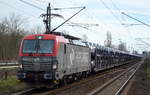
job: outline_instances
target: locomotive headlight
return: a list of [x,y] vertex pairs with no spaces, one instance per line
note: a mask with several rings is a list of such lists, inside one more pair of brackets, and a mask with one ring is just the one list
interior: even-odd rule
[[21,63],[19,66],[19,68],[21,68],[22,70],[23,67]]
[[57,65],[55,64],[53,64],[52,68],[55,69],[57,69]]

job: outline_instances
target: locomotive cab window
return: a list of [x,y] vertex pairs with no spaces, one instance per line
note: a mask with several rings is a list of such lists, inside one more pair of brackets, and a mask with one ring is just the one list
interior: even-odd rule
[[54,44],[54,40],[42,40],[44,39],[40,40],[34,39],[36,40],[24,40],[23,45],[22,52],[25,53],[53,53]]
[[66,48],[67,48],[66,44],[64,44],[64,54],[66,54]]

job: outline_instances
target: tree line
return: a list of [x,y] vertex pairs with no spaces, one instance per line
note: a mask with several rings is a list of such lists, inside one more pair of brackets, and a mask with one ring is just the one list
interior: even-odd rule
[[41,31],[41,30],[40,26],[37,26],[37,28],[31,29],[31,31],[30,32],[24,29],[23,27],[24,23],[26,20],[21,18],[20,16],[15,16],[17,15],[13,14],[8,18],[4,18],[0,20],[0,60],[17,60],[18,58],[19,48],[21,41],[22,37],[23,37],[28,34],[34,34],[40,31]]
[[16,60],[18,55],[19,45],[22,38],[25,34],[25,32],[22,28],[21,30],[21,25],[23,24],[23,20],[22,22],[21,18],[17,17],[13,14],[10,18],[5,18],[1,20],[0,21],[0,60]]

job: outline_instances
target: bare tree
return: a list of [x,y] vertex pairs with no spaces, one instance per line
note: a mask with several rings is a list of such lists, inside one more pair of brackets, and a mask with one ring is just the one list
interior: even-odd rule
[[8,60],[17,59],[18,52],[19,50],[19,46],[21,39],[25,33],[24,29],[22,29],[22,26],[24,22],[24,19],[21,19],[21,17],[17,16],[14,14],[12,14],[9,18],[5,18],[1,21],[0,22],[0,53],[1,51],[0,56],[0,60]]
[[31,31],[30,33],[33,34],[40,34],[44,33],[44,31],[40,25],[36,25]]
[[118,45],[118,49],[122,51],[127,51],[126,44],[125,42],[120,41],[120,44]]
[[107,33],[107,37],[105,41],[104,42],[105,46],[108,47],[112,47],[112,39],[111,32],[108,31]]

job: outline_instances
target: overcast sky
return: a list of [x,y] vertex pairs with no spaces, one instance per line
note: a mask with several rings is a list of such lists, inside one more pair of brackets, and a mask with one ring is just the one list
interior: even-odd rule
[[[129,50],[130,50],[134,49],[139,51],[146,50],[150,50],[149,45],[150,44],[145,44],[140,41],[134,40],[137,38],[150,38],[150,27],[143,25],[138,25],[130,26],[127,24],[142,24],[120,13],[124,12],[130,16],[131,16],[147,24],[150,24],[150,1],[148,0],[26,0],[26,1],[36,5],[41,8],[45,9],[49,1],[51,4],[52,8],[58,8],[75,7],[86,6],[86,9],[81,12],[76,16],[72,19],[71,18],[70,22],[79,23],[95,24],[99,24],[99,26],[91,26],[90,25],[89,30],[79,27],[71,27],[66,25],[58,29],[57,31],[64,31],[70,34],[80,37],[85,34],[88,36],[88,40],[93,42],[100,43],[102,46],[104,43],[105,38],[106,40],[106,35],[107,31],[111,32],[112,36],[112,43],[116,45],[118,44],[120,40],[127,43],[127,46]],[[0,0],[0,19],[1,21],[4,17],[8,17],[13,13],[27,19],[27,23],[26,21],[25,26],[31,28],[37,25],[44,27],[42,20],[40,17],[40,15],[45,12],[43,11],[28,5],[24,3],[19,0]],[[55,13],[60,14],[66,19],[68,18],[78,11],[80,9],[69,9],[71,10],[66,10],[52,11],[52,13]],[[65,20],[58,18],[53,18],[52,21],[52,27],[55,27]],[[150,39],[142,39],[145,43],[150,43]],[[139,44],[143,44],[144,45],[139,45]]]

